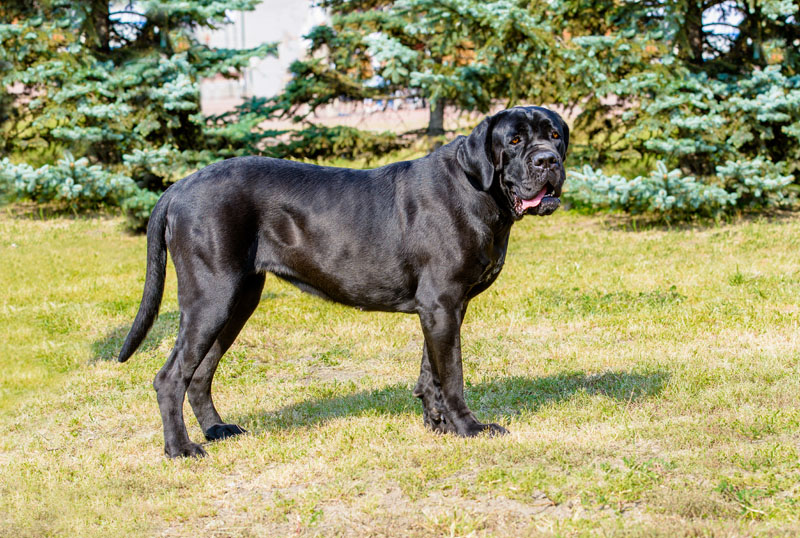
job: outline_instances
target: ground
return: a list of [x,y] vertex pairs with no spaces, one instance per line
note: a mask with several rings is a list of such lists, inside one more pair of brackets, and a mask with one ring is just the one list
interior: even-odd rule
[[[796,535],[800,532],[799,387],[800,214],[676,227],[644,225],[625,218],[559,212],[548,218],[527,217],[514,228],[505,269],[494,286],[471,305],[462,334],[468,402],[480,419],[498,422],[513,432],[505,437],[468,439],[437,435],[423,429],[420,403],[411,396],[423,342],[414,316],[361,312],[321,301],[269,277],[259,309],[219,368],[214,397],[224,417],[245,426],[249,435],[204,445],[210,456],[200,460],[166,460],[152,379],[171,348],[178,320],[174,273],[170,267],[161,315],[139,353],[122,365],[114,360],[138,306],[144,277],[145,238],[124,233],[120,217],[42,218],[9,211],[0,217],[0,328],[0,476],[0,536],[317,536],[725,535]],[[186,405],[190,436],[199,443],[203,436]]]

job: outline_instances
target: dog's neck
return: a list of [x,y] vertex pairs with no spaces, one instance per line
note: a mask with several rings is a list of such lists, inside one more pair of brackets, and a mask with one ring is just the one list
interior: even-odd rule
[[484,190],[463,168],[456,157],[459,146],[466,142],[466,137],[460,136],[451,142],[438,148],[425,158],[437,160],[448,172],[448,176],[461,187],[459,191],[464,204],[482,206],[484,210],[473,213],[483,215],[483,222],[490,230],[496,241],[502,242],[507,241],[511,227],[515,220],[507,199],[500,186],[499,175],[503,172],[499,170],[489,190]]

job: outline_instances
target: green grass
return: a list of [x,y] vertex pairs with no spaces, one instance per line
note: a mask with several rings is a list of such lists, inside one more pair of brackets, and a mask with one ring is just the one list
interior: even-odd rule
[[[120,218],[0,218],[0,369],[0,536],[94,536],[151,535],[185,536],[384,535],[410,536],[643,535],[795,535],[800,532],[800,329],[800,215],[675,229],[633,227],[625,220],[560,212],[546,219],[526,218],[515,227],[505,269],[496,284],[472,304],[462,333],[468,402],[480,419],[500,422],[513,432],[508,437],[467,439],[431,434],[423,428],[420,403],[411,396],[423,340],[415,317],[361,312],[318,300],[270,277],[259,309],[219,367],[214,397],[224,417],[243,425],[251,435],[207,445],[206,460],[165,460],[160,420],[151,381],[172,346],[178,322],[174,272],[169,268],[162,314],[140,352],[124,365],[113,361],[137,309],[144,277],[145,239],[123,233]],[[190,436],[199,441],[203,436],[186,405]]]

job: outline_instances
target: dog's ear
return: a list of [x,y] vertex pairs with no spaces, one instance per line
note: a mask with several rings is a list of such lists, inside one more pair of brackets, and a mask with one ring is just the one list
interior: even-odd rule
[[567,150],[569,145],[569,128],[566,122],[559,115],[559,119],[561,123],[563,135],[563,150],[561,154],[562,163],[566,157]]
[[464,171],[482,190],[486,191],[491,187],[496,169],[492,147],[492,116],[484,119],[461,144],[457,150],[456,157],[459,164]]

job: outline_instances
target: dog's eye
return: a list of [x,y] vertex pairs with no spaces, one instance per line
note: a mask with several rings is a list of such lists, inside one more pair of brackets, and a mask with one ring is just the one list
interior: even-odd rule
[[510,142],[513,145],[515,145],[519,143],[520,141],[520,137],[518,136],[516,136],[512,138]]
[[553,131],[552,135],[551,135],[553,139],[559,139],[560,137],[559,133],[555,131]]

